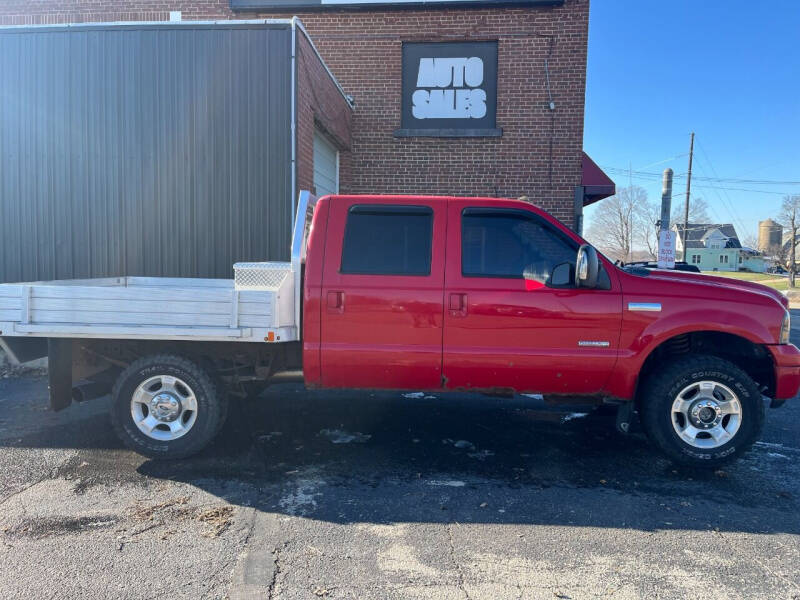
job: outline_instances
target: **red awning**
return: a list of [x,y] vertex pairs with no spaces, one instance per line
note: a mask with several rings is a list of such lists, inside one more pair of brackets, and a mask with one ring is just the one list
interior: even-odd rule
[[584,188],[584,207],[615,194],[615,184],[584,151],[582,154],[582,179],[581,184]]

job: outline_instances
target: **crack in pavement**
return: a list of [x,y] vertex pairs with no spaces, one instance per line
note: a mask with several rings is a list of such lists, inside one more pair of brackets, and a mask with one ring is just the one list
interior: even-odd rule
[[268,592],[267,599],[272,600],[274,592],[276,587],[278,575],[280,574],[281,570],[280,559],[281,547],[277,546],[273,551],[274,559],[273,561],[274,565],[273,575],[268,588]]
[[[227,596],[230,600],[270,599],[274,597],[278,582],[278,576],[282,570],[281,554],[289,542],[280,541],[281,533],[279,524],[274,515],[260,512],[256,509],[251,509],[250,523],[243,544],[243,549],[238,558],[234,567]],[[273,557],[271,561],[267,560],[270,555]],[[279,541],[276,546],[276,537]]]
[[448,534],[449,546],[451,558],[456,570],[458,577],[458,586],[465,596],[466,600],[471,600],[470,596],[465,587],[464,582],[464,575],[462,567],[460,563],[456,558],[454,542],[452,531],[452,527],[453,523],[447,523],[445,526]]

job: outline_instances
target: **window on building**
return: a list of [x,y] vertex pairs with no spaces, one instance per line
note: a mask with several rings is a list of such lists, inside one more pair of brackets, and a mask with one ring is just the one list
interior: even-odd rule
[[400,275],[422,276],[430,274],[433,216],[432,208],[423,206],[355,205],[350,208],[347,219],[342,253],[341,274]]
[[727,259],[729,259],[728,255],[720,255],[719,260],[720,263],[723,264],[728,264],[729,260]]
[[740,264],[743,263],[743,256],[740,254],[738,258],[738,261]]
[[694,254],[693,256],[692,254],[691,260],[692,264],[700,264],[701,260],[701,255]]
[[532,279],[543,283],[547,281],[555,266],[564,263],[575,264],[577,248],[576,244],[529,213],[514,209],[497,209],[467,208],[462,215],[462,274],[469,277],[522,278]]

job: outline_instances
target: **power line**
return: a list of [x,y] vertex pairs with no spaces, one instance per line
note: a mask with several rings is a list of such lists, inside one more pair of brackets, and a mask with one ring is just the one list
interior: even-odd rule
[[[731,216],[734,218],[734,222],[738,224],[741,228],[741,231],[747,231],[747,228],[744,224],[744,222],[736,210],[733,202],[727,192],[727,190],[723,190]],[[710,168],[716,178],[717,174],[702,144],[698,143],[698,147],[703,156],[703,160]],[[722,196],[717,190],[717,186],[711,185],[711,187],[720,199],[720,201],[724,203]]]
[[764,194],[777,195],[781,196],[785,196],[788,194],[785,192],[779,192],[773,191],[752,189],[744,188],[726,187],[709,185],[708,186],[697,185],[693,186],[695,187],[706,189],[715,189],[727,191],[740,191]]
[[[699,176],[694,175],[693,180],[705,181],[717,183],[727,183],[747,185],[778,185],[787,186],[800,185],[800,181],[782,180],[765,180],[736,178]],[[662,173],[637,170],[630,171],[626,168],[608,166],[604,166],[603,169],[626,174],[630,173],[645,178],[661,179]],[[674,175],[674,178],[679,178],[686,177],[688,173],[679,173]]]
[[682,154],[679,154],[672,157],[668,158],[645,165],[638,169],[644,169],[661,164],[675,160],[687,156],[687,152]]
[[[716,186],[704,180],[702,182],[708,185],[702,185],[694,183],[693,187],[697,188],[749,192],[757,194],[763,194],[785,196],[787,192],[780,192],[748,188],[744,188],[724,186]],[[627,170],[625,170],[624,175],[628,175],[632,179],[650,182],[655,182],[660,180],[660,176],[656,180],[656,178],[640,176],[635,174],[628,174]],[[693,182],[701,178],[693,175]],[[672,197],[677,197],[686,194],[676,194]],[[609,171],[612,169],[604,169]]]

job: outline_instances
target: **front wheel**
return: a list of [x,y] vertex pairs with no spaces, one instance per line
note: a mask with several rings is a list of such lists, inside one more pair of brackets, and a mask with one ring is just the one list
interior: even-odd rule
[[676,361],[653,373],[644,384],[640,398],[640,408],[642,425],[651,442],[676,463],[696,467],[716,467],[732,460],[750,448],[760,437],[764,421],[764,404],[758,386],[743,370],[728,361],[711,356],[694,355]]
[[220,430],[226,414],[225,400],[211,376],[196,363],[183,357],[172,355],[156,355],[141,358],[129,366],[118,378],[112,393],[112,423],[117,434],[126,445],[138,453],[154,458],[174,459],[187,457],[202,450]]

